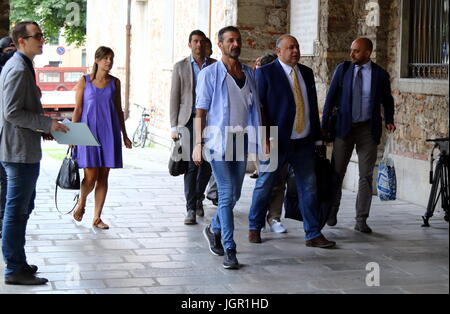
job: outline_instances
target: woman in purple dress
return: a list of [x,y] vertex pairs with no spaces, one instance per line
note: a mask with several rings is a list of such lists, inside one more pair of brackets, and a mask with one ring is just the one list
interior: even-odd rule
[[95,188],[95,209],[93,226],[102,229],[110,229],[101,219],[101,215],[107,194],[109,172],[111,168],[122,168],[122,132],[124,145],[130,150],[132,144],[127,135],[124,120],[124,116],[121,105],[120,80],[108,74],[113,66],[114,52],[108,47],[99,47],[95,54],[95,61],[92,74],[83,76],[78,83],[76,93],[76,107],[72,118],[73,122],[85,122],[101,145],[97,147],[89,146],[78,146],[76,150],[77,160],[80,168],[84,168],[84,178],[81,185],[80,199],[73,216],[76,221],[80,222],[84,216],[87,197]]

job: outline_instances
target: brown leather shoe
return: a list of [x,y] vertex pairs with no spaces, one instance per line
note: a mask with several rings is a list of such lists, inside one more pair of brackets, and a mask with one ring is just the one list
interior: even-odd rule
[[260,230],[249,230],[249,237],[248,235],[249,241],[250,243],[254,243],[257,244],[262,243],[260,232]]
[[319,237],[309,240],[306,241],[306,246],[309,247],[327,248],[331,248],[335,246],[337,244],[333,241],[330,241],[326,239],[323,235],[319,236]]

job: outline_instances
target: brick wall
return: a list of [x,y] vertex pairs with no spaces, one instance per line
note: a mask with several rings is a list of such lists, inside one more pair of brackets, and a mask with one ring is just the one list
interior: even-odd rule
[[273,52],[275,49],[275,44],[276,40],[279,36],[288,32],[288,10],[289,0],[271,0],[267,1],[249,0],[240,0],[238,3],[238,15],[237,24],[242,33],[243,40],[242,61],[248,64],[252,64],[256,58],[268,52]]

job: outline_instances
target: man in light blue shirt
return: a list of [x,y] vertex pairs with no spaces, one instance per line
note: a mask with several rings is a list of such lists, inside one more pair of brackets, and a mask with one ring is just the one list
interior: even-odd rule
[[[219,46],[223,55],[222,60],[210,66],[201,72],[198,78],[196,107],[197,111],[195,124],[196,134],[196,145],[194,149],[193,158],[196,164],[202,164],[202,153],[212,153],[211,165],[213,173],[218,185],[219,201],[217,213],[211,224],[204,229],[204,235],[207,240],[211,253],[217,256],[224,256],[223,267],[227,269],[238,269],[239,265],[236,255],[236,244],[233,239],[234,227],[233,209],[240,197],[246,169],[247,151],[254,134],[245,135],[244,129],[254,128],[261,125],[260,108],[256,88],[255,78],[253,70],[239,61],[242,44],[241,34],[237,28],[230,26],[219,31]],[[241,120],[242,112],[247,117],[246,121]]]

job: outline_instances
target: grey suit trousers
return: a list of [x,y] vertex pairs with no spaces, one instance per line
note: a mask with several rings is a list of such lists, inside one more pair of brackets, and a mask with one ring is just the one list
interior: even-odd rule
[[369,216],[373,192],[373,174],[375,165],[377,158],[377,145],[372,138],[370,121],[366,122],[354,124],[348,136],[344,139],[336,138],[334,144],[332,162],[339,179],[333,206],[333,210],[338,212],[342,196],[342,183],[353,152],[355,148],[358,156],[359,176],[359,184],[356,205],[356,221],[365,221]]

